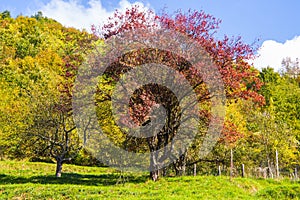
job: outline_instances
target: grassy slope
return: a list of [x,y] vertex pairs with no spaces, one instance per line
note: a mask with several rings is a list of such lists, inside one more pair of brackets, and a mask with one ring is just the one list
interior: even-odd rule
[[244,178],[235,178],[231,181],[226,177],[220,177],[208,176],[164,178],[156,182],[149,181],[147,176],[142,174],[138,175],[127,174],[123,177],[112,169],[108,168],[83,167],[68,165],[64,165],[62,177],[58,179],[53,176],[55,168],[53,164],[6,161],[0,161],[0,199],[182,199],[279,199],[300,199],[300,182],[291,182],[287,180],[275,181],[277,180],[267,180]]

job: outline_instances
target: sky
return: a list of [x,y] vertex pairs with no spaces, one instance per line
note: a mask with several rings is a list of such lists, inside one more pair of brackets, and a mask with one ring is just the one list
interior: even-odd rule
[[100,24],[112,14],[115,9],[124,10],[134,4],[139,4],[141,7],[153,9],[156,13],[161,13],[163,9],[171,13],[179,9],[183,11],[190,9],[202,10],[222,20],[220,27],[215,37],[221,38],[225,35],[232,36],[241,36],[245,43],[251,44],[258,40],[255,44],[259,46],[257,53],[258,57],[254,60],[250,61],[258,69],[269,66],[279,70],[281,66],[282,59],[286,57],[290,57],[294,60],[300,57],[300,0],[199,0],[112,0],[108,1],[102,0],[7,0],[0,0],[0,11],[9,10],[14,18],[18,15],[30,16],[42,10],[43,15],[55,19],[66,26],[72,26],[76,28],[89,30],[92,24]]

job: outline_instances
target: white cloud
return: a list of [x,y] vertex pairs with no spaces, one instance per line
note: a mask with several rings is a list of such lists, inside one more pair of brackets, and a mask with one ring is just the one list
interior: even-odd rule
[[279,43],[275,41],[271,40],[264,41],[262,45],[258,51],[259,57],[252,61],[255,67],[259,69],[265,68],[265,67],[269,66],[273,68],[277,71],[281,68],[281,63],[283,58],[290,57],[294,60],[298,57],[300,60],[300,36],[297,36],[291,40],[287,40],[285,43]]
[[119,4],[113,11],[109,11],[102,6],[101,0],[89,0],[87,8],[81,4],[79,0],[66,0],[68,1],[60,0],[51,0],[49,3],[41,5],[37,11],[42,11],[43,15],[47,17],[52,18],[56,20],[66,26],[70,27],[74,27],[80,29],[85,29],[90,32],[92,24],[97,26],[101,24],[106,21],[108,17],[112,15],[115,9],[122,11],[124,11],[133,5],[139,4],[140,8],[146,8],[150,6],[139,2],[131,3],[126,0],[120,0]]

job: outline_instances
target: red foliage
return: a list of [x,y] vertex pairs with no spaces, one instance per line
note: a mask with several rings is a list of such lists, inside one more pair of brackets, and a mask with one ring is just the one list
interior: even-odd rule
[[255,49],[249,45],[242,42],[241,37],[229,39],[226,35],[223,40],[218,40],[212,37],[219,25],[220,21],[210,15],[206,14],[202,11],[201,12],[195,11],[189,11],[186,13],[177,13],[174,18],[165,14],[159,18],[163,27],[181,32],[196,40],[211,56],[218,67],[223,79],[224,84],[226,87],[226,94],[227,98],[233,98],[240,97],[246,99],[251,99],[256,102],[264,104],[264,97],[257,93],[262,84],[258,77],[258,71],[251,69],[251,66],[245,61],[254,57]]
[[97,32],[95,26],[93,29],[94,34],[100,34],[101,37],[108,38],[122,32],[132,30],[137,28],[150,29],[161,27],[177,31],[186,34],[200,43],[203,48],[210,54],[217,65],[222,76],[226,89],[227,98],[233,98],[240,97],[246,99],[251,99],[256,102],[263,104],[264,102],[264,98],[256,92],[263,86],[258,77],[258,71],[252,69],[247,60],[254,57],[255,49],[250,45],[243,43],[241,37],[231,38],[225,36],[223,40],[218,40],[213,37],[214,34],[217,30],[221,21],[210,15],[202,11],[193,11],[189,10],[186,14],[179,11],[173,16],[164,13],[162,16],[155,15],[153,11],[141,11],[137,5],[136,5],[131,8],[128,8],[124,14],[116,11],[113,17],[109,18],[109,22],[103,26],[101,30]]
[[[240,37],[234,38],[230,38],[226,36],[221,40],[214,38],[214,34],[217,30],[221,21],[202,11],[194,11],[190,10],[185,13],[179,11],[173,15],[164,14],[160,16],[156,15],[151,10],[145,11],[141,11],[138,6],[127,9],[124,14],[116,11],[113,17],[110,18],[108,23],[98,30],[93,26],[93,32],[106,39],[120,33],[140,28],[149,30],[161,27],[167,29],[180,32],[185,34],[199,43],[210,55],[217,66],[222,77],[227,98],[238,98],[249,99],[260,104],[264,104],[264,98],[257,92],[263,84],[258,77],[258,71],[252,68],[246,60],[254,57],[255,48],[250,45],[243,43]],[[141,114],[140,110],[149,112],[149,108],[155,104],[147,95],[144,95],[144,100],[142,104],[133,106],[131,110],[138,114],[132,118],[140,123],[145,119],[145,114]],[[235,141],[239,136],[235,127],[232,123],[226,122],[224,130],[225,139],[231,143]],[[197,91],[202,94],[203,99],[207,98],[207,90]],[[190,74],[185,74],[185,76],[190,75],[193,81],[195,77]],[[206,113],[205,116],[207,117],[210,115]],[[199,77],[195,79],[199,82]],[[134,119],[135,117],[140,119]]]
[[230,145],[234,145],[238,140],[239,139],[243,137],[243,134],[238,131],[237,126],[233,123],[229,121],[226,121],[224,124],[221,139],[220,137],[220,142],[222,142]]
[[[135,5],[130,8],[126,9],[125,13],[122,13],[117,10],[115,11],[114,16],[109,18],[109,22],[102,27],[100,31],[102,36],[106,39],[112,36],[125,31],[132,30],[133,30],[137,28],[146,29],[151,29],[157,27],[158,27],[158,20],[156,23],[156,20],[160,18],[156,15],[155,15],[153,11],[149,10],[146,12],[142,12],[139,6]],[[97,35],[97,28],[94,26],[92,26],[92,30],[95,35]]]

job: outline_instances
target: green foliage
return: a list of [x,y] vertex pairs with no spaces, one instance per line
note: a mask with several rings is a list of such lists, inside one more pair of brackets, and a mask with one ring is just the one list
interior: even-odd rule
[[[263,95],[267,97],[268,102],[269,103],[265,106],[271,108],[275,118],[276,123],[282,124],[295,136],[299,143],[300,127],[300,88],[296,77],[292,78],[284,74],[281,76],[277,73],[275,73],[272,69],[268,68],[261,71],[261,76],[265,83],[265,85],[261,91]],[[298,145],[298,152],[299,150],[299,144]],[[299,155],[299,152],[296,153]]]
[[[53,20],[44,18],[40,12],[32,18],[20,16],[15,19],[8,17],[8,13],[1,13],[0,24],[0,93],[2,98],[0,106],[0,157],[8,157],[19,158],[38,155],[45,156],[44,148],[48,146],[45,142],[39,141],[36,137],[30,138],[34,134],[44,129],[36,126],[36,118],[48,120],[50,116],[54,117],[52,107],[59,103],[70,104],[70,99],[66,98],[72,89],[71,85],[74,80],[76,74],[76,70],[82,63],[86,51],[92,47],[95,37],[85,32],[82,32],[72,28],[65,28],[60,24]],[[52,130],[49,126],[44,126],[49,128],[48,133]],[[41,115],[43,111],[44,116]]]
[[286,76],[281,76],[277,73],[271,68],[263,69],[260,75],[265,84],[262,89],[261,92],[266,98],[267,103],[266,106],[270,106],[272,100],[275,111],[276,119],[280,119],[284,121],[289,124],[296,124],[296,128],[299,122],[300,118],[300,104],[299,106],[300,98],[300,89],[296,82],[292,79]]
[[10,12],[7,10],[3,11],[5,12],[0,13],[0,18],[4,19],[7,18],[11,18]]
[[300,199],[300,189],[298,185],[291,185],[287,184],[289,185],[271,186],[266,188],[259,192],[257,196],[261,198],[268,199]]

